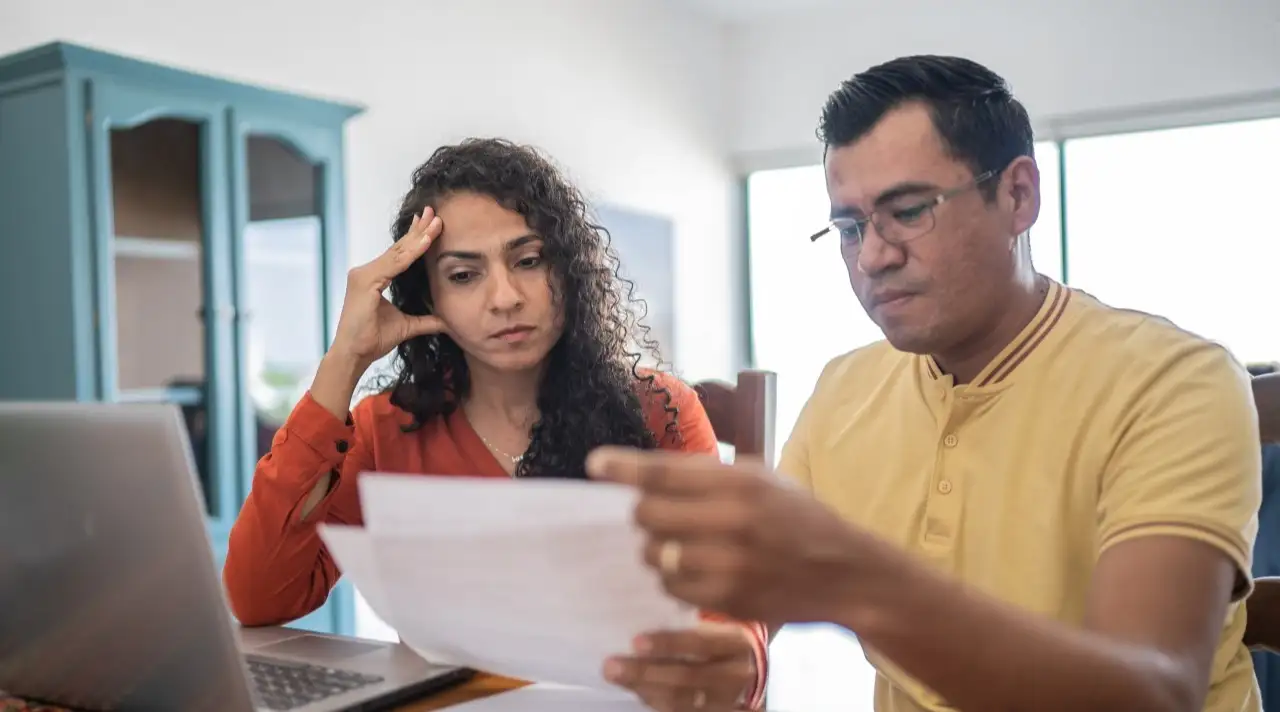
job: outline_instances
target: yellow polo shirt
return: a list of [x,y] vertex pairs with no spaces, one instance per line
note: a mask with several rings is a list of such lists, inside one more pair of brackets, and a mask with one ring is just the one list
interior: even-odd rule
[[[1238,586],[1214,659],[1207,712],[1260,710],[1259,696],[1248,651],[1242,643],[1252,547],[1261,495],[1259,433],[1248,375],[1226,350],[1148,314],[1111,308],[1084,293],[1054,283],[1036,317],[972,383],[956,386],[930,357],[899,352],[883,341],[834,359],[825,368],[784,449],[778,466],[848,520],[897,544],[935,566],[1011,604],[1074,625],[1082,623],[1092,571],[1103,549],[1121,541],[1152,534],[1185,536],[1208,543],[1230,556],[1239,569]],[[950,711],[940,698],[870,650],[866,656],[878,670],[875,701],[878,712]]]

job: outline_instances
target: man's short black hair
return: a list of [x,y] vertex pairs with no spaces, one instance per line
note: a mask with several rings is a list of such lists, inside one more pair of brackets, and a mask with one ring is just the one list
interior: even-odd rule
[[[929,109],[934,126],[951,155],[967,164],[976,176],[984,172],[1002,170],[1018,156],[1034,156],[1034,137],[1027,111],[1013,96],[1007,83],[1002,77],[979,63],[959,57],[919,55],[898,58],[870,68],[845,81],[829,97],[824,107],[818,135],[828,149],[853,143],[871,131],[886,113],[906,103],[919,101]],[[995,182],[983,186],[988,197],[994,194]]]

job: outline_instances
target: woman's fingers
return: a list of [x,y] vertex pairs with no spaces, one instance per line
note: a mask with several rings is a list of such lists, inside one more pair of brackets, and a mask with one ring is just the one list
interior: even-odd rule
[[408,315],[400,312],[383,294],[394,279],[420,260],[443,229],[442,219],[428,206],[419,214],[414,216],[405,234],[381,255],[349,272],[347,289],[335,342],[366,360],[375,360],[403,341],[416,336],[438,333],[449,333],[442,319],[433,315]]
[[408,338],[431,334],[448,333],[447,327],[444,321],[439,317],[431,315],[406,315],[407,324]]
[[433,241],[442,233],[443,222],[429,205],[421,214],[416,216],[405,234],[381,256],[370,265],[375,267],[374,277],[379,281],[388,281],[399,275],[420,259],[430,247]]

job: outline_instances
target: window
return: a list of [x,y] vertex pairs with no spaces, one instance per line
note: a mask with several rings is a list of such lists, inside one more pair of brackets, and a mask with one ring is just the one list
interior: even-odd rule
[[1034,151],[1040,174],[1040,187],[1041,205],[1039,215],[1030,232],[1032,259],[1037,271],[1060,282],[1064,281],[1062,245],[1060,159],[1058,147],[1054,142],[1040,142],[1035,144]]
[[830,218],[822,165],[755,172],[748,179],[748,217],[751,302],[751,328],[755,367],[778,372],[777,429],[781,441],[789,434],[823,367],[834,357],[883,337],[878,327],[870,320],[853,293],[839,249],[839,240],[826,239],[811,243],[807,238]]
[[1280,118],[1070,140],[1064,145],[1067,175],[1068,278],[1073,285],[1114,306],[1148,311],[1169,319],[1182,328],[1222,343],[1244,362],[1280,360],[1280,332],[1266,320],[1274,290],[1269,285],[1280,262],[1280,248],[1273,207],[1280,181],[1275,174],[1280,162]]
[[[881,332],[863,310],[852,291],[837,239],[811,242],[806,238],[824,224],[830,212],[821,165],[755,172],[748,179],[748,216],[751,299],[751,325],[755,367],[778,372],[777,426],[779,452],[822,369],[831,358],[882,338]],[[770,647],[771,665],[768,693],[770,707],[781,709],[871,711],[874,673],[853,636],[835,625],[784,626]]]

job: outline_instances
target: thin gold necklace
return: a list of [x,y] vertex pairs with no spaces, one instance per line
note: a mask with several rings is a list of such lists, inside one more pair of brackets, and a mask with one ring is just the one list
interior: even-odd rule
[[512,455],[501,449],[492,443],[475,427],[464,405],[461,411],[474,431],[486,447],[493,453],[506,459],[512,463],[513,467],[513,471],[510,476],[515,478],[520,464],[524,460],[525,452],[518,455]]
[[477,430],[477,434],[486,446],[495,453],[504,457],[511,461],[513,465],[519,465],[519,463],[523,461],[525,455],[523,453],[517,456],[512,455],[499,448],[490,442],[481,434]]

